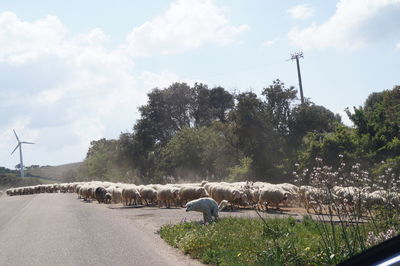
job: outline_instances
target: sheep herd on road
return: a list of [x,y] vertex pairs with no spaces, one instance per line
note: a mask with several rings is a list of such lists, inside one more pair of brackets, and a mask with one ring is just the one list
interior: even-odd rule
[[190,201],[207,197],[214,199],[218,204],[238,208],[255,208],[266,211],[271,207],[289,206],[298,207],[302,205],[308,210],[316,204],[327,204],[333,200],[352,205],[358,198],[363,197],[363,202],[368,206],[384,204],[390,199],[390,203],[397,207],[400,207],[400,194],[392,191],[388,197],[389,192],[381,190],[371,191],[367,188],[347,187],[334,186],[329,196],[324,190],[309,186],[298,186],[288,183],[274,184],[263,182],[236,182],[232,183],[222,182],[210,182],[204,181],[200,183],[170,184],[163,185],[157,184],[139,185],[97,181],[80,182],[40,185],[7,189],[6,194],[10,196],[43,193],[77,193],[78,198],[88,201],[96,200],[100,203],[108,204],[112,203],[116,204],[121,203],[125,206],[132,206],[139,205],[164,207],[168,208],[175,207],[183,207]]

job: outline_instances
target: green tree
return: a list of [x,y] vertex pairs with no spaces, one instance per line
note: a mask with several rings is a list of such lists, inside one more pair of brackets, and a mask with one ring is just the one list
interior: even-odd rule
[[268,178],[272,179],[277,177],[280,174],[275,166],[281,156],[281,151],[279,147],[278,133],[274,129],[269,112],[266,111],[265,105],[252,91],[239,94],[236,98],[237,102],[236,108],[232,111],[231,118],[234,125],[233,129],[238,138],[238,143],[241,150],[245,156],[251,158],[252,162],[252,170],[256,178],[263,179]]
[[96,141],[92,141],[91,143],[84,162],[85,172],[87,178],[92,179],[106,180],[108,170],[113,167],[116,162],[116,158],[117,152],[116,154],[117,140],[108,140],[103,138]]
[[210,105],[212,109],[213,117],[214,117],[221,122],[227,122],[227,119],[229,111],[231,111],[234,106],[234,99],[233,95],[226,91],[223,87],[217,87],[210,90]]
[[[319,158],[323,159],[324,163],[331,166],[338,167],[341,162],[345,161],[348,165],[352,165],[357,162],[365,160],[365,157],[359,147],[359,140],[353,129],[337,123],[333,132],[308,132],[305,138],[304,137],[303,149],[299,150],[298,159],[302,168],[306,168],[311,169],[319,164],[314,159]],[[338,156],[343,154],[343,160]]]
[[266,99],[266,111],[268,112],[273,126],[280,136],[284,136],[289,135],[290,131],[289,127],[291,119],[291,106],[296,98],[297,91],[292,87],[286,88],[283,82],[278,79],[272,82],[274,84],[264,89],[262,93]]
[[303,104],[298,105],[293,108],[291,113],[290,130],[291,139],[290,143],[296,147],[300,145],[303,138],[308,132],[319,133],[334,132],[336,125],[341,123],[341,119],[339,115],[335,114],[326,108],[322,106],[318,106],[311,102],[306,102]]
[[354,124],[362,146],[364,152],[368,154],[371,159],[376,162],[384,161],[388,158],[394,157],[400,155],[400,148],[399,144],[400,134],[400,86],[395,86],[392,90],[388,90],[378,93],[373,93],[368,97],[363,106],[358,108],[354,107],[354,114],[347,110],[347,114]]
[[171,176],[187,180],[199,180],[203,178],[216,179],[227,177],[228,168],[235,164],[234,154],[231,147],[226,140],[223,134],[212,127],[199,127],[197,128],[185,128],[175,135],[161,151],[161,158],[158,167],[158,175],[165,176]]

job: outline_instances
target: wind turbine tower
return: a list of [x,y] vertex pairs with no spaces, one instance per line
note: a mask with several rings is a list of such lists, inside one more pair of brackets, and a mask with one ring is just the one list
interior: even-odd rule
[[20,158],[20,171],[21,177],[24,177],[24,168],[23,161],[22,148],[22,144],[35,144],[32,142],[20,141],[15,131],[16,130],[13,130],[16,138],[18,142],[17,146],[15,148],[12,152],[11,155],[15,152],[17,148],[19,148]]

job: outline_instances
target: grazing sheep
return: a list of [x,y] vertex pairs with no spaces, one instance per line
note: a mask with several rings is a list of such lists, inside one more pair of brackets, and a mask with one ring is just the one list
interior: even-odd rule
[[163,204],[167,207],[165,208],[169,208],[171,207],[171,203],[175,203],[175,207],[179,206],[178,205],[177,203],[179,195],[179,188],[169,186],[165,186],[160,188],[157,190],[157,199],[159,207],[161,208]]
[[206,189],[202,187],[184,186],[180,188],[179,193],[179,197],[181,204],[182,207],[189,201],[200,198],[204,197],[208,197],[209,195],[206,190]]
[[111,204],[112,199],[112,195],[108,192],[104,195],[104,203],[107,204]]
[[304,207],[305,207],[307,211],[311,208],[315,208],[318,204],[323,204],[321,203],[326,202],[326,198],[325,194],[320,188],[316,188],[311,186],[301,186],[299,189],[298,194],[300,198],[300,201],[304,203]]
[[88,192],[89,187],[84,185],[85,186],[80,187],[79,192],[80,198],[83,198],[85,202],[86,201],[89,201],[90,199]]
[[258,201],[260,209],[262,209],[262,207],[265,203],[265,208],[266,212],[268,210],[268,206],[274,204],[276,205],[276,209],[279,210],[279,204],[286,200],[288,196],[288,192],[286,192],[280,188],[272,185],[270,186],[264,186],[264,187],[260,189],[259,194],[259,201]]
[[214,200],[210,198],[199,198],[201,199],[193,200],[191,201],[186,204],[186,211],[194,211],[201,212],[203,213],[203,217],[204,223],[211,222],[213,221],[212,217],[214,217],[214,221],[218,221],[218,212],[219,208],[217,202]]
[[137,205],[141,197],[135,186],[129,186],[122,189],[122,199],[123,203],[125,206],[130,205]]
[[141,187],[143,188],[139,189],[139,192],[143,201],[144,201],[146,206],[147,206],[152,203],[154,203],[157,199],[157,191],[154,189],[150,187]]
[[235,204],[237,205],[248,204],[247,201],[247,196],[244,192],[240,192],[238,189],[231,187],[227,185],[216,185],[211,187],[211,197],[219,203],[223,200],[227,200],[231,205],[231,206]]
[[74,190],[77,195],[78,193],[78,199],[81,199],[81,195],[80,191],[83,186],[84,185],[78,185],[74,188],[76,189]]
[[366,193],[365,198],[365,204],[368,209],[377,205],[384,205],[387,201],[388,196],[387,198],[388,193],[386,191],[382,190],[378,190],[371,193]]
[[107,192],[105,188],[103,187],[97,187],[95,191],[95,195],[96,199],[98,202],[99,203],[104,203],[105,200],[105,196]]
[[346,204],[353,205],[356,201],[356,200],[360,198],[361,194],[361,190],[355,187],[350,186],[348,187],[334,186],[332,190],[332,191],[337,198],[341,203]]
[[121,203],[122,201],[122,188],[114,188],[112,191],[112,202],[115,203]]

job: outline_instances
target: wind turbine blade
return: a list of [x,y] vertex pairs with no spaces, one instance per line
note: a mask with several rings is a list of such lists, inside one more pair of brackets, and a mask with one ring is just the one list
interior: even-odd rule
[[20,141],[17,135],[15,130],[13,129],[15,136],[18,142],[20,142]]
[[19,143],[12,152],[11,154],[11,156],[20,145],[20,143]]
[[36,144],[32,142],[27,142],[24,141],[20,143],[29,144]]

